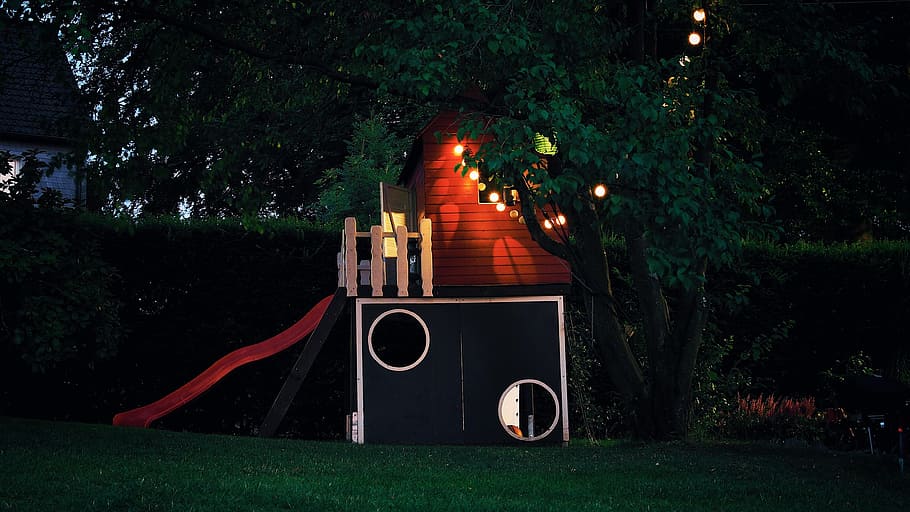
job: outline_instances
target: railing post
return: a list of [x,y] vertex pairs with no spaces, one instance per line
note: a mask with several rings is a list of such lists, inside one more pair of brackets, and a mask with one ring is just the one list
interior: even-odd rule
[[397,226],[395,231],[397,249],[396,268],[396,276],[398,292],[398,297],[404,297],[408,296],[408,256],[407,252],[408,248],[408,232],[406,226]]
[[422,288],[423,296],[428,297],[433,296],[433,273],[432,250],[432,242],[431,238],[432,228],[431,220],[428,218],[422,218],[419,226],[420,240],[420,261]]
[[383,234],[381,226],[372,226],[370,230],[371,250],[371,256],[370,279],[372,290],[372,296],[382,296],[383,292],[382,288],[384,283],[384,263],[382,257],[382,248]]
[[343,260],[344,264],[344,278],[347,292],[347,296],[357,296],[358,288],[358,263],[356,249],[357,244],[356,239],[356,220],[352,217],[347,217],[344,222]]

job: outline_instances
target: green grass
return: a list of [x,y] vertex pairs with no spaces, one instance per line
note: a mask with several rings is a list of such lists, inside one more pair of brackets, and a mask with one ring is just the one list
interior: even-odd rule
[[0,418],[0,510],[71,511],[114,510],[243,511],[290,510],[560,510],[621,510],[740,511],[801,510],[837,511],[910,510],[910,476],[899,476],[894,459],[763,445],[684,443],[645,445],[621,442],[599,447],[576,443],[569,447],[462,447],[356,446],[350,444],[205,435],[93,425]]

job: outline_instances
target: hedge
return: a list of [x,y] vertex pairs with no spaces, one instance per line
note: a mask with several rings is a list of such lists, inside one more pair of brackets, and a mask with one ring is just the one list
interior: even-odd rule
[[[290,325],[336,286],[335,260],[339,233],[297,221],[266,220],[251,229],[235,220],[184,221],[172,219],[130,220],[69,211],[0,207],[0,343],[4,349],[0,372],[0,414],[108,423],[114,413],[150,402],[177,387],[230,350],[265,339]],[[757,391],[818,396],[822,407],[831,375],[843,370],[849,359],[861,352],[871,366],[897,378],[907,378],[909,354],[906,318],[910,312],[910,242],[873,242],[854,245],[748,245],[740,267],[713,271],[707,283],[713,310],[704,356],[708,360],[724,347],[713,371],[729,371],[733,365],[747,366]],[[296,348],[239,370],[196,401],[159,422],[165,428],[247,434],[256,431],[300,349]],[[346,408],[349,323],[340,320],[282,428],[289,436],[340,437]],[[607,244],[615,263],[616,289],[634,304],[625,285],[621,242]],[[753,350],[760,352],[753,358],[742,356]]]

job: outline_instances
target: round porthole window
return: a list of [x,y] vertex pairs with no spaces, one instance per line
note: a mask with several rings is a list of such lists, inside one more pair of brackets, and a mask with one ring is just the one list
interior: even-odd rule
[[507,434],[516,439],[523,441],[537,441],[545,438],[555,429],[559,418],[559,404],[556,393],[548,386],[539,380],[531,379],[523,379],[510,384],[500,397],[498,413],[500,422]]
[[430,338],[426,324],[419,316],[411,311],[403,309],[392,309],[381,314],[373,322],[368,332],[368,346],[371,356],[380,366],[393,371],[404,371],[412,369],[421,363],[428,353]]

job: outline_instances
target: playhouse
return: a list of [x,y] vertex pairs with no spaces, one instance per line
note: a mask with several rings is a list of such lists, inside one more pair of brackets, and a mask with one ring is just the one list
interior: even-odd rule
[[567,263],[543,250],[531,237],[521,217],[516,197],[485,182],[477,173],[455,173],[464,146],[479,145],[479,141],[457,140],[458,116],[454,113],[438,114],[416,139],[398,184],[381,184],[381,225],[357,226],[353,218],[346,219],[338,255],[338,288],[292,327],[270,339],[229,353],[187,384],[154,403],[115,415],[114,424],[144,426],[195,398],[236,367],[277,353],[310,336],[261,427],[259,435],[274,435],[334,323],[346,307],[352,314],[349,408],[346,425],[348,439],[356,443],[406,443],[489,444],[569,441],[568,424],[564,298],[572,279]]
[[339,284],[353,300],[354,328],[349,436],[356,442],[488,443],[541,441],[561,442],[568,441],[565,335],[562,303],[571,278],[567,263],[543,250],[531,237],[509,192],[490,188],[474,173],[455,173],[463,148],[480,142],[456,140],[457,115],[446,112],[435,117],[416,140],[398,186],[381,185],[382,224],[363,232],[348,218],[339,257]]

